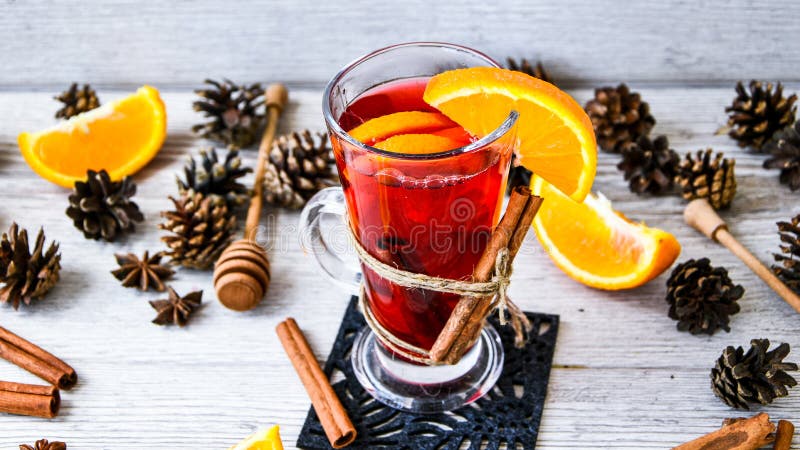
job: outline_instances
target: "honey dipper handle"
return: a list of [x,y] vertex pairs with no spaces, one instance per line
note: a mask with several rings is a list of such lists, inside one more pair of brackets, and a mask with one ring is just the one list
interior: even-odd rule
[[265,92],[265,103],[267,110],[267,126],[260,143],[252,196],[246,219],[244,238],[250,241],[255,241],[262,207],[263,182],[265,166],[276,132],[279,117],[288,100],[288,93],[284,84],[276,83],[268,86]]
[[792,291],[752,254],[749,250],[736,240],[734,236],[730,233],[725,223],[705,199],[696,199],[689,203],[684,212],[684,218],[687,223],[713,240],[719,242],[727,248],[751,269],[760,278],[800,314],[800,297]]
[[800,297],[792,291],[779,279],[775,275],[772,271],[765,266],[746,248],[733,237],[727,229],[723,229],[716,232],[717,241],[725,246],[741,260],[758,276],[771,288],[800,314]]

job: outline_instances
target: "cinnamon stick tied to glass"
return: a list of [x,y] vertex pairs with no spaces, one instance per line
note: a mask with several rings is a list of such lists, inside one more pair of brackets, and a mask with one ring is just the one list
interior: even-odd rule
[[[529,188],[522,186],[513,190],[504,214],[491,236],[488,244],[473,271],[472,279],[476,282],[485,282],[491,279],[498,254],[504,249],[508,249],[510,266],[522,243],[543,201],[541,197],[532,195]],[[456,364],[475,342],[480,334],[485,319],[496,305],[493,297],[464,297],[460,299],[430,351],[432,361],[449,364]]]

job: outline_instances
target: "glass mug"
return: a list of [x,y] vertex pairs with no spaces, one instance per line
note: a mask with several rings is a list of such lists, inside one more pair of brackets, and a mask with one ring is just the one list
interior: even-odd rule
[[[348,223],[361,246],[381,262],[406,271],[468,281],[493,229],[499,220],[511,155],[516,144],[516,115],[515,111],[492,133],[463,147],[437,153],[396,153],[374,148],[356,140],[346,132],[368,119],[401,111],[436,111],[421,100],[428,77],[453,69],[480,66],[498,67],[489,57],[465,47],[440,43],[410,43],[387,47],[360,58],[343,69],[328,83],[323,100],[323,110],[342,187],[327,188],[313,197],[302,211],[300,226],[303,247],[315,255],[323,270],[337,281],[356,290],[363,281],[366,302],[378,323],[394,336],[419,348],[430,349],[459,299],[457,295],[403,287],[386,280],[368,267],[354,263],[354,249],[335,249],[330,235],[341,242],[348,233]],[[423,365],[411,362],[384,346],[368,326],[356,338],[351,357],[355,373],[363,387],[376,399],[392,407],[418,413],[431,413],[451,410],[473,402],[491,389],[502,371],[503,352],[497,332],[487,325],[474,347],[455,365]]]

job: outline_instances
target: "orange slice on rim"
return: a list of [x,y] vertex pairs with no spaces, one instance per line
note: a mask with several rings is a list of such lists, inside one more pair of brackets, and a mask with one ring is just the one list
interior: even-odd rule
[[615,290],[637,287],[651,280],[670,267],[679,255],[681,247],[673,235],[663,230],[648,227],[643,223],[632,222],[622,214],[612,209],[610,202],[603,197],[589,194],[582,203],[576,202],[560,192],[540,177],[534,175],[531,186],[532,191],[545,199],[532,224],[539,241],[555,264],[570,277],[586,285],[600,289]]
[[22,154],[29,165],[40,176],[63,187],[72,188],[75,182],[86,178],[88,169],[97,170],[106,169],[113,181],[134,173],[143,167],[157,154],[166,136],[166,110],[156,88],[144,86],[131,95],[74,117],[53,127],[37,132],[19,134],[18,143]]
[[372,145],[396,135],[405,134],[423,134],[457,126],[443,114],[433,112],[408,111],[389,114],[371,119],[347,132],[355,139],[367,145]]
[[591,122],[582,107],[570,96],[553,85],[520,72],[488,67],[477,67],[443,72],[430,79],[424,94],[424,100],[475,136],[483,137],[495,130],[508,116],[511,110],[520,112],[517,129],[520,163],[575,200],[580,201],[589,193],[595,176],[597,155],[596,143]]

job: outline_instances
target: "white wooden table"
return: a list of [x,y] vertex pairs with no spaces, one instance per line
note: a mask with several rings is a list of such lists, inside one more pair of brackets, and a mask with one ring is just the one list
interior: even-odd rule
[[[15,221],[34,232],[43,225],[48,238],[61,242],[62,280],[45,299],[17,311],[0,304],[0,323],[62,357],[77,369],[81,381],[73,391],[64,393],[61,413],[54,421],[0,414],[0,450],[8,450],[43,437],[67,442],[70,449],[224,449],[260,427],[280,424],[286,448],[293,448],[310,404],[273,331],[279,320],[293,315],[306,332],[320,362],[326,358],[349,297],[321,275],[311,257],[302,253],[297,239],[297,212],[268,210],[274,217],[264,235],[272,236],[272,283],[264,302],[252,312],[229,312],[215,300],[210,273],[182,270],[171,283],[180,293],[202,288],[205,304],[184,329],[159,327],[150,323],[155,314],[147,302],[161,296],[123,288],[108,272],[115,267],[113,253],[161,249],[158,212],[171,206],[165,195],[176,192],[174,178],[188,156],[205,144],[188,131],[201,118],[191,110],[192,92],[204,78],[229,77],[239,82],[282,80],[290,84],[291,103],[280,130],[323,129],[320,107],[322,86],[347,61],[384,45],[411,40],[451,41],[474,47],[500,59],[510,56],[539,58],[582,104],[593,94],[590,88],[625,81],[648,101],[658,122],[653,134],[666,134],[680,154],[710,146],[735,158],[739,191],[731,209],[724,215],[735,235],[767,264],[779,244],[774,223],[800,213],[800,195],[777,183],[777,172],[761,169],[762,157],[740,150],[729,138],[713,134],[727,119],[722,109],[732,101],[734,80],[754,78],[787,81],[787,91],[800,90],[799,3],[789,0],[682,1],[545,0],[376,2],[371,0],[190,2],[0,0],[0,231]],[[793,345],[791,361],[800,362],[800,317],[727,252],[682,223],[683,202],[678,196],[654,198],[632,195],[616,166],[617,156],[602,153],[595,185],[626,215],[673,232],[684,246],[679,261],[707,256],[747,289],[729,332],[703,338],[678,332],[666,313],[665,274],[642,288],[613,294],[578,285],[554,267],[531,235],[517,260],[511,294],[524,309],[561,315],[561,326],[538,443],[538,449],[666,449],[717,428],[723,418],[743,415],[722,404],[710,390],[709,372],[723,348],[763,337]],[[114,243],[87,241],[65,215],[68,192],[35,176],[17,151],[16,134],[49,126],[57,104],[50,98],[73,81],[94,83],[104,103],[149,82],[161,90],[168,109],[169,135],[161,153],[135,177],[139,189],[135,199],[147,217],[135,233]],[[774,417],[800,421],[800,388],[764,410]],[[37,383],[37,378],[0,359],[0,379]]]
[[[81,381],[73,391],[64,393],[61,414],[54,421],[0,414],[0,449],[44,437],[63,440],[76,449],[225,448],[259,427],[279,423],[287,448],[292,448],[310,405],[272,329],[285,316],[294,316],[307,334],[320,361],[326,358],[348,300],[347,293],[340,291],[318,272],[311,256],[302,254],[296,235],[297,213],[277,210],[271,235],[276,236],[270,255],[273,266],[272,285],[262,305],[245,314],[228,311],[215,300],[210,273],[181,269],[172,284],[180,293],[202,288],[205,305],[184,329],[159,327],[150,323],[155,313],[146,302],[160,295],[122,288],[109,272],[114,266],[113,253],[159,249],[158,211],[171,206],[165,195],[175,191],[174,178],[188,155],[204,144],[187,131],[197,117],[191,110],[192,93],[166,90],[162,95],[168,107],[169,135],[162,151],[135,179],[139,188],[136,199],[147,218],[135,233],[115,243],[87,241],[64,214],[68,192],[37,177],[24,162],[16,147],[16,133],[49,125],[55,105],[47,92],[3,92],[0,98],[0,212],[0,226],[4,231],[13,220],[33,231],[43,225],[48,238],[61,242],[63,279],[46,298],[16,312],[9,307],[0,307],[0,323],[64,358],[77,369]],[[732,319],[732,332],[703,338],[678,332],[666,313],[664,276],[639,289],[615,293],[592,290],[572,281],[554,267],[533,238],[519,254],[511,294],[524,309],[559,314],[562,320],[538,448],[667,448],[714,429],[723,418],[741,415],[722,404],[709,389],[709,371],[725,345],[748,345],[750,338],[764,337],[793,345],[792,361],[800,361],[798,316],[731,255],[681,222],[682,201],[677,197],[647,198],[631,194],[615,166],[616,156],[602,153],[595,188],[606,194],[627,215],[673,232],[684,247],[679,260],[709,256],[714,264],[728,267],[733,280],[746,288],[741,312]],[[726,217],[733,232],[765,262],[778,243],[774,222],[800,212],[797,195],[777,183],[777,173],[760,169],[761,158],[738,149],[727,137],[712,134],[726,120],[722,108],[731,98],[731,88],[645,88],[640,90],[658,121],[655,132],[667,134],[679,152],[710,146],[737,159],[738,195]],[[280,129],[321,128],[320,91],[295,89]],[[800,419],[800,389],[764,410],[778,418]],[[0,360],[0,379],[37,382],[36,377]],[[583,103],[592,93],[588,89],[571,92]],[[111,100],[123,92],[100,91],[102,98]]]

